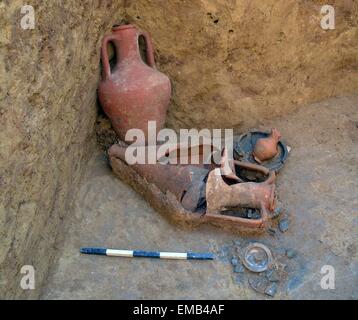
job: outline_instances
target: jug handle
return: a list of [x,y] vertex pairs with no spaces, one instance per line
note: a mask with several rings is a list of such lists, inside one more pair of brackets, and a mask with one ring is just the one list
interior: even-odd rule
[[108,35],[104,37],[102,41],[101,53],[102,67],[103,67],[102,76],[104,80],[108,80],[109,79],[111,75],[111,71],[109,62],[108,51],[108,43],[113,41],[116,38],[112,35]]
[[146,56],[148,65],[153,68],[156,68],[155,63],[154,55],[154,51],[152,43],[151,38],[148,32],[142,31],[139,34],[139,36],[143,36],[145,40],[146,44]]

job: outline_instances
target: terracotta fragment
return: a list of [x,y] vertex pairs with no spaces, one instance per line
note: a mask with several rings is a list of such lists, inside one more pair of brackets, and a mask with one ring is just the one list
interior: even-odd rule
[[[183,206],[186,210],[195,211],[200,199],[201,191],[205,183],[204,180],[208,174],[209,170],[198,166],[186,165],[174,165],[157,163],[155,164],[134,164],[130,166],[142,177],[147,181],[157,186],[164,194],[170,191]],[[110,158],[117,157],[126,163],[125,154],[127,147],[122,147],[118,145],[115,145],[110,148],[109,153]]]
[[269,218],[269,212],[274,210],[275,175],[274,171],[269,173],[269,177],[266,181],[261,183],[249,182],[239,183],[232,185],[228,185],[223,179],[220,173],[220,169],[217,168],[209,173],[206,187],[207,215],[221,215],[221,212],[233,208],[239,207],[260,209],[261,215],[261,219],[243,219],[243,223],[252,227],[262,227],[266,226]]

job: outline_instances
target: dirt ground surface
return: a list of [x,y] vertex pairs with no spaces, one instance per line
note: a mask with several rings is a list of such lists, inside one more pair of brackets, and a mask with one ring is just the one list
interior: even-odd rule
[[[260,236],[242,236],[225,232],[210,226],[203,226],[195,230],[186,230],[174,225],[148,206],[140,196],[113,175],[102,151],[96,152],[88,165],[87,173],[77,194],[75,214],[67,219],[63,245],[59,250],[59,259],[50,274],[41,295],[42,299],[264,299],[273,298],[253,290],[249,284],[249,279],[259,277],[246,270],[242,273],[234,273],[231,260],[237,246],[242,248],[251,241],[259,241],[269,246],[276,260],[285,271],[277,283],[277,293],[273,299],[358,299],[358,196],[358,96],[335,98],[303,107],[290,115],[265,123],[265,128],[276,127],[280,129],[284,139],[292,149],[288,161],[278,176],[277,182],[279,201],[289,221],[289,229],[283,233],[274,225],[275,233],[266,233]],[[100,256],[80,255],[79,248],[85,246],[101,246],[113,248],[173,251],[210,251],[215,253],[216,259],[212,261],[196,261],[117,258]],[[325,290],[321,288],[321,268],[325,265],[333,265],[335,273],[335,289]]]

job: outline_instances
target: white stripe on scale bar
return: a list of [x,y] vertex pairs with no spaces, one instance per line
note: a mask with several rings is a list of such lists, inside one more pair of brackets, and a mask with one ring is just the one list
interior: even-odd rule
[[160,258],[169,259],[187,259],[187,253],[181,253],[165,252],[160,252]]
[[112,256],[129,257],[133,257],[133,250],[123,250],[111,249],[107,249],[106,251],[106,255],[108,256]]

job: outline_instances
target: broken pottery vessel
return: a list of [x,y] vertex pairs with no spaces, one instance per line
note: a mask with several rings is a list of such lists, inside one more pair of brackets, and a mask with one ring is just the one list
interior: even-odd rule
[[[270,212],[274,209],[275,173],[262,166],[234,160],[229,161],[224,149],[222,160],[218,166],[214,162],[208,166],[201,163],[194,165],[179,165],[157,163],[153,164],[138,164],[128,165],[125,155],[128,146],[113,145],[108,152],[111,166],[115,174],[130,185],[138,192],[158,211],[170,216],[178,222],[193,224],[210,223],[224,228],[246,230],[252,232],[262,231],[266,228],[271,217]],[[234,174],[236,166],[241,166],[247,169],[259,171],[268,176],[267,180],[261,183],[249,182],[243,182]],[[237,208],[244,209],[251,208],[260,210],[260,219],[249,219],[238,213]],[[170,148],[172,150],[183,149],[179,144]],[[192,154],[192,150],[187,150],[187,154]],[[158,159],[164,155],[159,152]],[[228,214],[227,210],[232,210]]]
[[261,214],[261,219],[242,219],[242,223],[248,227],[258,228],[267,226],[270,211],[271,213],[274,209],[275,181],[275,172],[270,172],[268,179],[265,181],[260,183],[252,182],[246,182],[229,185],[224,181],[219,168],[216,168],[209,173],[206,188],[207,215],[220,215],[223,211],[237,208],[238,207],[259,209]]
[[[113,128],[124,142],[126,133],[129,129],[136,128],[141,130],[145,133],[145,137],[148,138],[148,121],[156,121],[156,128],[157,132],[163,127],[171,94],[171,84],[168,77],[156,69],[152,44],[149,34],[138,30],[134,25],[113,26],[112,34],[105,36],[102,41],[101,58],[103,67],[102,78],[98,90],[99,100],[104,111],[111,121]],[[115,67],[111,71],[107,48],[109,43],[113,43],[117,61]],[[146,44],[146,64],[141,57],[139,47],[139,37],[144,37]]]
[[277,146],[281,138],[281,134],[280,133],[277,129],[273,128],[271,131],[271,133],[268,137],[264,138],[260,138],[256,143],[253,152],[253,156],[255,160],[259,163],[272,159],[273,157],[277,155],[278,151],[278,150]]
[[[134,164],[130,166],[142,177],[147,181],[156,185],[164,194],[169,190],[183,206],[187,210],[194,211],[197,209],[205,182],[204,182],[208,174],[209,170],[199,166],[189,165],[167,165],[159,163],[154,164]],[[110,159],[116,157],[125,162],[125,152],[127,148],[117,145],[113,145],[108,152]]]

